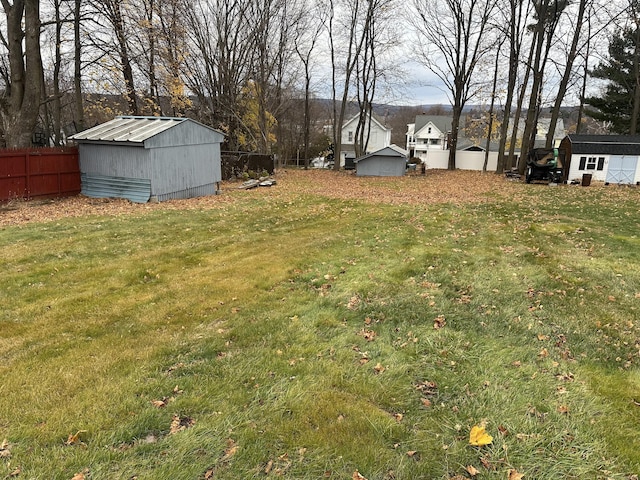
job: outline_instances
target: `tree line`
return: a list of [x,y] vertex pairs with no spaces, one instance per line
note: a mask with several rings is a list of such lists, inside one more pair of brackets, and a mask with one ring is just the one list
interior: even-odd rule
[[[8,148],[30,146],[37,131],[48,145],[63,145],[67,134],[80,131],[116,114],[187,116],[225,132],[225,149],[277,154],[283,158],[297,157],[307,160],[332,144],[336,158],[341,154],[341,127],[350,113],[347,106],[355,104],[358,118],[354,139],[356,155],[365,152],[370,133],[368,120],[376,103],[398,101],[416,79],[406,67],[410,59],[436,75],[452,106],[449,168],[455,168],[456,146],[463,109],[472,102],[486,104],[490,121],[499,118],[499,172],[514,166],[516,148],[523,159],[535,140],[537,120],[544,109],[550,111],[551,120],[546,142],[551,147],[562,106],[578,102],[582,119],[587,114],[603,123],[603,128],[619,133],[636,133],[640,107],[640,39],[638,0],[409,0],[108,0],[1,0],[4,14],[0,31],[0,75],[3,82],[0,113],[3,140]],[[523,119],[524,133],[517,139],[515,126]],[[487,132],[495,131],[490,122]]]

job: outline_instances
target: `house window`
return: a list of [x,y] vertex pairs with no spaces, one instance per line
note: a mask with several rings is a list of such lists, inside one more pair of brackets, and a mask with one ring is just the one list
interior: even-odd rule
[[348,131],[348,142],[353,142],[353,131]]
[[431,134],[432,132],[432,128],[430,127],[428,127],[428,134]]
[[596,170],[601,171],[604,169],[604,165],[605,157],[588,157],[580,157],[579,170]]
[[440,143],[440,139],[431,139],[430,143],[432,144],[430,145],[439,145]]

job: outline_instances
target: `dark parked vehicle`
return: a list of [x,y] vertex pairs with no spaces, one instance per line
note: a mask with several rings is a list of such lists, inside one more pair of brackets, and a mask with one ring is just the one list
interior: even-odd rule
[[534,181],[543,181],[547,183],[561,183],[563,179],[563,156],[559,149],[554,149],[538,148],[530,151],[528,155],[525,176],[526,183],[530,183]]

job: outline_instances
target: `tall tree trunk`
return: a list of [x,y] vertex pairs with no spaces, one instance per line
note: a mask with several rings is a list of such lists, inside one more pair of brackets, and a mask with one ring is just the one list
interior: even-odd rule
[[640,42],[640,27],[636,22],[634,37],[633,71],[635,80],[632,113],[631,114],[629,131],[630,135],[635,135],[637,132],[638,116],[640,113]]
[[[559,118],[561,105],[566,93],[573,69],[573,65],[577,56],[579,39],[582,30],[582,25],[586,8],[587,0],[580,0],[578,8],[578,15],[570,49],[568,54],[564,72],[561,80],[551,114],[551,118],[546,140],[546,148],[552,148],[556,130],[557,122]],[[638,94],[640,94],[640,88],[636,88]]]
[[500,51],[504,41],[503,38],[499,43],[496,53],[494,68],[494,75],[493,80],[491,100],[489,112],[488,127],[487,131],[486,144],[483,167],[483,172],[486,172],[488,164],[494,117],[494,112],[497,84]]
[[62,31],[62,23],[60,13],[60,0],[54,0],[55,16],[55,56],[53,78],[53,100],[52,98],[53,108],[52,116],[53,124],[53,138],[55,147],[62,145],[61,107],[60,74],[62,59],[61,53]]
[[113,27],[116,38],[119,57],[125,84],[125,93],[129,108],[130,115],[138,115],[139,111],[132,65],[121,7],[120,0],[108,0],[104,2],[108,11],[108,15]]
[[82,65],[81,60],[82,44],[80,36],[81,16],[81,4],[82,0],[74,0],[74,99],[75,121],[75,128],[77,132],[84,131],[84,113],[83,102],[82,79]]
[[38,117],[43,88],[42,82],[43,72],[42,61],[40,49],[40,29],[39,0],[18,0],[11,4],[6,0],[2,0],[2,4],[6,17],[7,41],[10,71],[10,82],[7,88],[6,99],[1,112],[7,148],[20,148],[30,146]]
[[516,0],[510,0],[510,11],[508,37],[510,46],[508,78],[506,96],[504,107],[503,120],[500,131],[500,140],[496,173],[503,173],[507,168],[511,168],[513,164],[513,150],[510,150],[511,154],[509,157],[506,153],[506,148],[510,124],[513,131],[516,131],[517,123],[519,119],[511,123],[511,113],[513,101],[515,95],[517,78],[522,44],[522,31],[521,26],[523,17],[522,13],[523,2]]

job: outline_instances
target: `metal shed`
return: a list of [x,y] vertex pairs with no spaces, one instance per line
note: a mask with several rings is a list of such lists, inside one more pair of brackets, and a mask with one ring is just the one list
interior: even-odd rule
[[216,194],[221,177],[220,145],[224,137],[221,132],[187,118],[120,116],[110,121],[74,135],[70,138],[79,144],[79,158],[81,177],[82,193],[88,196],[101,198],[110,197],[126,198],[134,202],[145,203],[151,199],[159,201]]
[[361,157],[355,160],[356,172],[356,176],[404,176],[407,166],[407,152],[395,145],[391,145]]
[[570,181],[578,180],[585,174],[592,175],[592,179],[614,184],[638,184],[640,180],[640,135],[568,135],[561,142],[560,149],[564,151],[567,164],[565,168],[565,180]]

